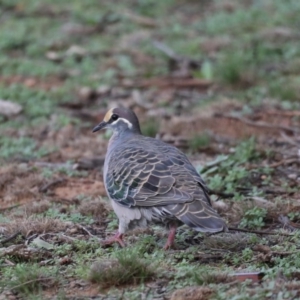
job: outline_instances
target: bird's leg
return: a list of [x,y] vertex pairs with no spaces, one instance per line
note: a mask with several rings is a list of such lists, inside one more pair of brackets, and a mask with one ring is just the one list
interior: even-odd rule
[[176,233],[177,227],[175,224],[171,224],[170,227],[170,229],[167,241],[164,247],[164,250],[168,250],[168,249],[172,248],[173,244],[174,246],[174,241]]
[[103,245],[113,245],[111,244],[118,242],[121,247],[125,247],[125,244],[123,240],[123,233],[119,233],[119,231],[117,231],[115,235],[112,237],[103,241],[102,242]]

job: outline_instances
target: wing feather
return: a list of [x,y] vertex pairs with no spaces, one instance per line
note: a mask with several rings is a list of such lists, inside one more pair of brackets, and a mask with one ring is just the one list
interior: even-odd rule
[[[189,189],[183,189],[178,182],[176,168],[181,167],[184,163],[179,158],[170,159],[166,154],[163,158],[153,151],[142,149],[127,149],[127,151],[122,153],[115,153],[108,165],[108,170],[106,178],[107,191],[112,199],[125,206],[155,206],[191,202],[194,197],[189,193]],[[187,177],[189,174],[188,169],[186,172]]]

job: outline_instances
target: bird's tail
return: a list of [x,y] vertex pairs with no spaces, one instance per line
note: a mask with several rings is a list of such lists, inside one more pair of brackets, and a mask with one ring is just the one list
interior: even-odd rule
[[181,221],[192,228],[198,231],[203,232],[214,232],[227,231],[227,226],[224,220],[216,213],[212,207],[207,204],[200,201],[194,201],[190,203],[171,205],[168,206],[168,210]]

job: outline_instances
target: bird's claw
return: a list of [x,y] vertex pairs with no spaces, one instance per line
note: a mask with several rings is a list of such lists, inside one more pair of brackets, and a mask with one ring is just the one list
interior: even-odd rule
[[121,234],[117,232],[114,236],[101,242],[102,246],[109,246],[115,243],[118,243],[122,248],[126,247],[126,246],[123,240],[123,234]]

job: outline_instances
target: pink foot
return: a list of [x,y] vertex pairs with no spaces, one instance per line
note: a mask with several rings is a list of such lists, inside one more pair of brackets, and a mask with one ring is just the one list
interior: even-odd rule
[[172,248],[174,244],[175,234],[176,236],[176,231],[177,227],[175,225],[171,225],[167,241],[164,247],[164,250],[167,250]]
[[125,244],[123,240],[123,234],[122,234],[118,232],[116,232],[116,234],[112,237],[101,242],[103,246],[104,245],[111,245],[115,243],[120,243],[118,244],[122,247],[125,247]]

